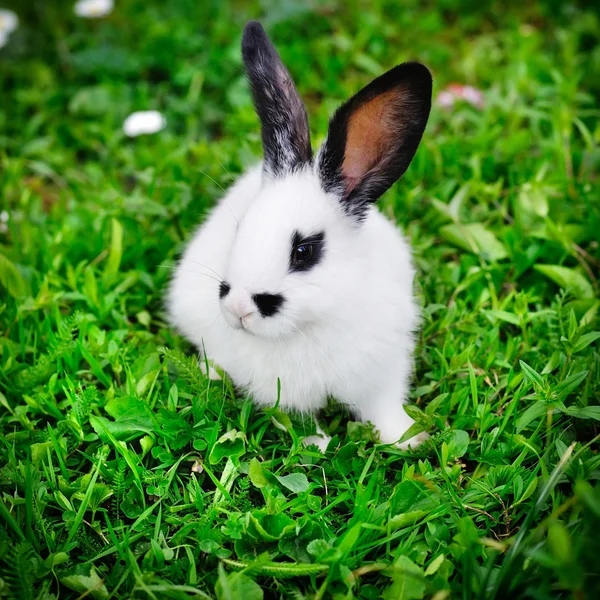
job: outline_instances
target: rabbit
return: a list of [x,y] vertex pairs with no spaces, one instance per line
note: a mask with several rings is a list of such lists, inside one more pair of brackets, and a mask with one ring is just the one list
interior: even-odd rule
[[[373,424],[384,444],[396,443],[415,421],[403,410],[409,388],[419,310],[413,294],[414,269],[409,246],[396,226],[375,209],[374,202],[404,174],[418,148],[431,108],[432,78],[428,68],[417,62],[402,63],[378,77],[337,109],[330,121],[327,139],[313,157],[306,111],[290,76],[260,23],[250,21],[242,35],[242,55],[262,133],[264,160],[241,176],[205,220],[186,247],[171,280],[166,303],[170,323],[200,350],[200,364],[215,364],[229,375],[235,385],[249,393],[257,404],[315,414],[333,396],[360,418]],[[404,444],[417,445],[420,437]]]

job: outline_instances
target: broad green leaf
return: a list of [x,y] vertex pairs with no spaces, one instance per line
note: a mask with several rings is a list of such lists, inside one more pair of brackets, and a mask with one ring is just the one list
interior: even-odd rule
[[84,86],[77,90],[72,96],[68,105],[68,109],[70,113],[92,117],[97,117],[114,109],[117,102],[112,96],[108,86],[96,85],[91,86]]
[[438,570],[445,559],[444,555],[441,554],[433,560],[429,565],[425,571],[425,576],[434,575]]
[[566,412],[569,415],[577,418],[588,419],[592,419],[600,421],[600,406],[588,406],[586,407],[569,407]]
[[594,295],[593,287],[586,277],[576,270],[558,265],[537,264],[539,265],[534,265],[534,269],[549,278],[561,287],[570,291],[577,298],[592,298]]
[[148,426],[152,426],[152,421],[150,415],[150,410],[146,402],[132,396],[123,396],[109,401],[105,407],[107,413],[116,420],[125,420],[127,419],[136,420]]
[[124,397],[116,398],[108,402],[105,408],[106,412],[114,419],[114,422],[103,417],[91,416],[90,421],[94,429],[102,441],[108,441],[106,430],[112,434],[116,439],[125,440],[140,436],[144,434],[152,434],[154,430],[154,424],[149,414],[148,408],[145,402],[129,395]]
[[[399,440],[399,443],[403,443],[408,441],[420,433],[422,433],[426,428],[423,423],[419,422],[420,421],[415,421],[404,433]],[[413,415],[410,415],[411,417],[418,416],[413,413]],[[405,409],[409,406],[405,405],[404,407]]]
[[561,355],[561,350],[555,350],[552,354],[550,358],[544,367],[541,374],[546,375],[551,373],[555,370],[558,365],[560,361]]
[[209,458],[210,464],[218,464],[225,456],[231,459],[239,457],[245,453],[246,438],[245,434],[234,429],[232,429],[217,440],[210,453]]
[[399,514],[398,514],[393,517],[389,520],[389,526],[391,530],[394,530],[402,528],[410,524],[414,523],[430,512],[429,510],[417,510]]
[[78,574],[61,577],[60,582],[70,589],[90,597],[96,600],[106,600],[109,596],[108,591],[102,580],[98,575],[93,565],[91,568],[89,575],[84,575]]
[[382,597],[385,600],[419,600],[423,598],[425,593],[425,582],[423,569],[417,565],[406,556],[402,556],[393,564],[392,584],[383,592]]
[[294,531],[296,527],[296,522],[284,514],[270,515],[272,514],[255,514],[249,513],[249,532],[253,537],[270,541],[274,541],[278,540]]
[[285,487],[291,491],[295,493],[301,493],[307,491],[309,487],[309,483],[307,477],[302,473],[293,473],[288,475],[282,476],[276,476],[277,480]]
[[121,419],[118,421],[112,421],[103,417],[92,415],[90,417],[90,423],[95,431],[103,442],[109,441],[108,432],[117,440],[123,440],[127,441],[134,438],[139,437],[145,434],[153,434],[153,429],[152,424],[148,425],[141,422],[135,419]]
[[569,393],[577,388],[585,379],[590,371],[585,370],[571,375],[557,385],[554,389],[555,393],[559,395],[559,397],[564,399]]
[[546,414],[547,408],[546,404],[541,401],[537,401],[524,412],[518,419],[516,425],[516,430],[518,434],[523,430],[533,421],[537,419]]
[[531,367],[526,363],[521,360],[519,362],[521,367],[525,373],[525,375],[530,382],[540,387],[544,387],[544,378]]
[[263,600],[264,595],[260,586],[253,580],[243,573],[237,573],[226,574],[221,564],[219,564],[219,577],[215,589],[215,593],[218,600]]
[[263,469],[259,461],[254,457],[249,464],[249,476],[251,481],[254,486],[260,489],[268,485],[268,482]]
[[497,319],[518,326],[520,325],[520,320],[518,316],[513,313],[510,313],[506,311],[496,310],[491,310],[484,313],[491,315]]
[[469,435],[466,431],[460,430],[453,430],[448,441],[448,460],[451,460],[462,457],[467,451],[469,443]]
[[508,256],[507,252],[504,246],[491,231],[487,230],[481,223],[473,223],[471,224],[452,224],[446,225],[440,228],[440,233],[442,237],[451,243],[467,251],[481,256],[485,259],[491,261],[496,261],[504,259]]
[[333,464],[336,470],[343,475],[348,475],[353,469],[353,465],[358,453],[358,445],[353,442],[349,442],[338,450],[333,460]]
[[555,520],[551,520],[548,529],[548,542],[553,555],[561,563],[569,563],[572,559],[572,544],[571,537],[567,529],[561,521]]
[[532,478],[527,488],[518,500],[514,505],[520,504],[526,500],[531,497],[537,488],[538,482],[538,477],[532,477]]
[[433,508],[438,505],[438,500],[421,482],[417,482],[411,479],[407,479],[396,485],[390,500],[393,514],[400,514],[420,510],[426,510],[428,513]]
[[288,432],[292,430],[293,426],[290,417],[284,412],[278,409],[276,409],[271,412],[271,418],[273,423],[277,428]]
[[532,213],[544,219],[548,214],[549,207],[548,206],[547,197],[543,186],[538,183],[529,183],[529,182],[522,185],[517,198],[518,207],[525,212]]
[[53,447],[53,442],[51,441],[32,444],[31,447],[31,458],[32,462],[36,465],[43,461],[47,456],[47,451]]
[[49,555],[47,559],[44,562],[44,564],[47,568],[52,570],[54,567],[69,561],[69,555],[64,552],[56,552]]
[[579,352],[600,338],[600,332],[596,331],[591,332],[581,335],[573,347],[573,351],[576,353]]
[[16,267],[7,257],[0,253],[0,282],[3,286],[13,298],[19,298],[23,296],[27,293],[27,286],[26,282]]
[[331,549],[331,547],[325,540],[321,539],[315,539],[310,542],[307,546],[307,552],[313,556],[317,559],[323,555]]

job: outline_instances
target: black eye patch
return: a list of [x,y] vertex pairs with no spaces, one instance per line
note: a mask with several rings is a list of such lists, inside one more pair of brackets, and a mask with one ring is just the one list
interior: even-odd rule
[[292,237],[289,272],[301,272],[310,270],[320,262],[323,257],[325,234],[321,232],[307,236],[303,236],[296,230]]

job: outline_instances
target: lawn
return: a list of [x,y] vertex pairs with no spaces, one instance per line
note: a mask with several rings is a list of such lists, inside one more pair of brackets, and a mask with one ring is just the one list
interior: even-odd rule
[[[94,19],[79,17],[67,1],[2,2],[18,13],[19,23],[0,52],[0,599],[217,598],[411,599],[600,598],[600,292],[600,11],[589,2],[361,1],[117,0],[111,15]],[[325,454],[301,444],[309,424],[293,415],[258,409],[226,380],[212,383],[201,374],[192,348],[166,325],[162,296],[183,243],[236,176],[261,157],[260,131],[242,69],[239,46],[242,27],[248,18],[261,18],[307,103],[315,146],[323,140],[332,110],[388,67],[411,58],[433,70],[435,102],[423,142],[407,174],[381,200],[378,207],[405,231],[414,249],[419,300],[424,308],[409,411],[432,435],[423,446],[407,452],[379,444],[372,431],[332,403],[322,421],[333,438]],[[135,110],[161,110],[168,124],[157,134],[129,138],[123,132],[123,120]],[[483,95],[465,102],[449,84],[471,85]]]

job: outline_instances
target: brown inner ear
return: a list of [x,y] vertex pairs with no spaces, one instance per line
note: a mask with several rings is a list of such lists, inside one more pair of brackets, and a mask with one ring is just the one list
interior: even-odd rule
[[402,99],[403,90],[396,88],[378,95],[355,110],[350,117],[347,126],[347,134],[346,145],[342,170],[346,183],[346,194],[350,193],[371,169],[380,163],[387,153],[394,151],[394,141],[398,136],[400,125],[396,108]]

